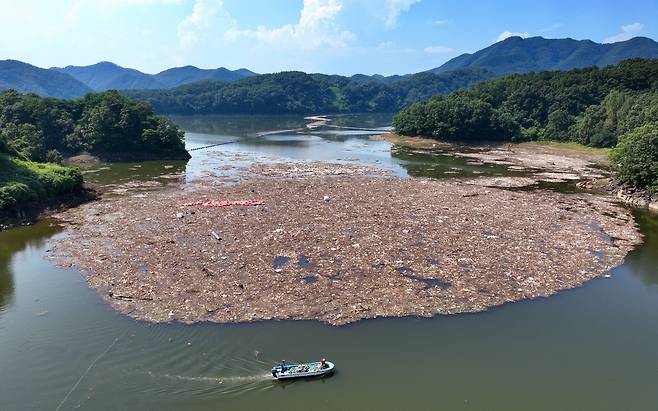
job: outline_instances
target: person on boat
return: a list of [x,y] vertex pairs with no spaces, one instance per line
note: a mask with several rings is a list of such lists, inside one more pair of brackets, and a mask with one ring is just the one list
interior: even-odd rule
[[321,361],[321,369],[325,369],[329,366],[326,363],[326,359],[324,358],[322,358]]
[[286,370],[286,364],[285,360],[282,360],[280,367],[281,367],[281,372],[285,372]]

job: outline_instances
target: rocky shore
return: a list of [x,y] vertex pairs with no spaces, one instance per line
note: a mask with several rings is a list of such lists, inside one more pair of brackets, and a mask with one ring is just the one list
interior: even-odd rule
[[653,193],[626,185],[620,183],[611,178],[606,178],[602,179],[587,180],[577,183],[578,187],[584,189],[601,191],[609,193],[614,196],[620,201],[633,207],[646,208],[654,212],[658,212],[658,193]]

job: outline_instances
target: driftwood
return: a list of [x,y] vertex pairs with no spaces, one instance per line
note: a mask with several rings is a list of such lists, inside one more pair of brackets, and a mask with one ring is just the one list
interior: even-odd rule
[[[563,194],[542,190],[527,192],[475,186],[459,180],[403,179],[370,175],[372,171],[343,164],[269,165],[251,170],[268,175],[230,186],[217,186],[214,179],[196,181],[193,187],[182,191],[179,187],[153,191],[147,196],[115,196],[66,212],[62,217],[70,221],[69,235],[59,238],[54,251],[62,264],[73,264],[84,272],[90,285],[99,290],[112,289],[117,295],[150,297],[153,301],[104,297],[115,308],[136,318],[156,322],[239,322],[272,319],[315,319],[338,325],[372,317],[413,315],[430,316],[440,313],[475,312],[512,301],[547,296],[606,274],[641,240],[630,212],[605,198],[589,194]],[[203,207],[184,219],[176,218],[171,209],[193,198],[240,199],[256,195],[266,203],[257,207]],[[221,247],[207,245],[207,237],[219,223],[222,227]],[[464,196],[487,192],[464,200]]]

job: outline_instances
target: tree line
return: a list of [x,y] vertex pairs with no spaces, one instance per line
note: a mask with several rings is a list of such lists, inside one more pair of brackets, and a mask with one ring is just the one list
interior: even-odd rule
[[594,147],[614,147],[611,156],[611,164],[620,181],[642,188],[658,191],[658,60],[630,59],[613,66],[562,71],[513,75],[482,82],[469,89],[460,90],[445,96],[437,95],[428,100],[416,103],[398,113],[394,118],[393,125],[398,133],[411,136],[423,136],[441,139],[468,141],[480,140],[517,141],[544,140],[571,141]]
[[184,147],[184,133],[172,122],[155,114],[152,108],[146,103],[133,101],[115,91],[99,93],[91,93],[82,98],[74,100],[64,100],[40,97],[35,94],[21,94],[12,90],[0,93],[0,149],[20,159],[41,162],[59,162],[63,156],[74,155],[84,151],[104,157],[114,158],[118,155],[137,156],[149,158],[190,158]]
[[401,77],[397,81],[359,80],[337,75],[310,74],[294,71],[260,75],[233,82],[207,81],[190,84],[167,90],[132,90],[122,92],[127,96],[151,104],[158,113],[173,114],[296,114],[378,112],[394,112],[415,102],[429,98],[436,94],[445,94],[490,78],[494,75],[482,69],[464,69],[438,74],[427,72]]
[[114,91],[88,95],[77,100],[64,100],[40,97],[35,94],[21,94],[12,90],[0,92],[0,209],[29,201],[43,199],[78,189],[82,186],[82,176],[78,169],[55,164],[61,163],[64,157],[86,152],[111,160],[178,159],[188,159],[189,155],[184,146],[184,133],[172,122],[155,114],[152,108],[146,103],[133,101]]

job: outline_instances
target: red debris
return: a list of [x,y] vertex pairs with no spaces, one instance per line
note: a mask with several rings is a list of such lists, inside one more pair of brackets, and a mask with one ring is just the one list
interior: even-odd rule
[[195,206],[216,207],[239,206],[254,206],[263,205],[266,203],[261,200],[243,200],[239,201],[201,201],[186,203],[182,204],[182,206]]

